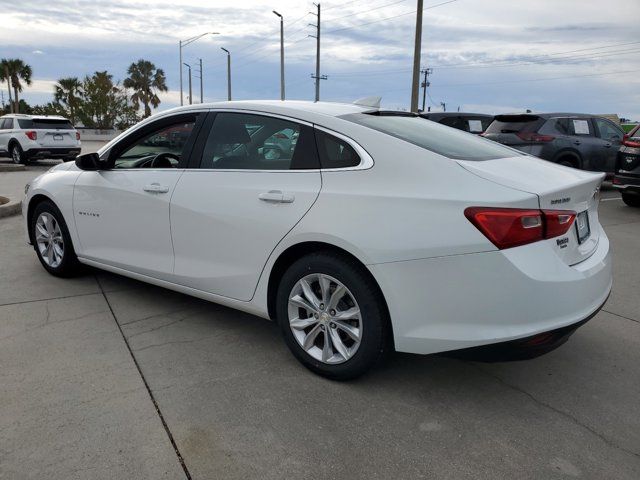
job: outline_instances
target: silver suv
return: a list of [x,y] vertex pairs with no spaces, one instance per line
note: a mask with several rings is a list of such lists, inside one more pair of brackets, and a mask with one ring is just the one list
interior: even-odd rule
[[18,114],[11,114],[0,117],[0,156],[10,157],[17,164],[23,164],[31,160],[42,159],[61,159],[65,161],[74,160],[81,150],[80,134],[76,130],[69,120],[59,116],[37,116]]

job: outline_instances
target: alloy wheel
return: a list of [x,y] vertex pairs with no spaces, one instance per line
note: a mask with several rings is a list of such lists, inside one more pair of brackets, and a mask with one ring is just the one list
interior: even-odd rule
[[290,293],[288,303],[288,317],[290,329],[299,345],[313,358],[327,364],[337,364],[345,362],[354,356],[360,345],[362,337],[362,322],[360,309],[352,293],[339,280],[324,274],[310,274],[299,280],[293,287]]
[[18,146],[14,146],[11,152],[13,162],[16,164],[21,164],[22,162],[21,153]]
[[59,223],[54,216],[47,212],[42,212],[38,217],[35,226],[35,239],[38,250],[44,263],[51,268],[57,268],[62,262],[64,255],[64,241]]

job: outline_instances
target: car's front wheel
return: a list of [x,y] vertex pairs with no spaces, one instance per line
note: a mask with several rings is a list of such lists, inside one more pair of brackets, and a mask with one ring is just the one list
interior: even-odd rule
[[57,207],[49,201],[43,201],[36,206],[31,219],[31,238],[39,260],[45,269],[50,273],[56,276],[67,277],[75,275],[80,269],[80,264],[77,259],[65,221]]
[[287,345],[298,360],[313,372],[332,379],[343,380],[360,376],[375,364],[389,347],[389,326],[387,310],[377,286],[362,266],[350,258],[331,252],[320,252],[305,256],[292,264],[282,277],[277,294],[277,317]]
[[25,163],[24,160],[24,154],[22,149],[19,144],[15,143],[11,146],[10,152],[13,163],[17,164],[21,164]]
[[629,206],[638,208],[639,206],[640,208],[640,193],[636,194],[637,193],[622,192],[621,194],[622,196],[623,202]]

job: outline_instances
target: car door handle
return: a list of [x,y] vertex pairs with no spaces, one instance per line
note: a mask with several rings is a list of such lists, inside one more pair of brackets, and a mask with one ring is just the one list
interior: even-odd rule
[[169,191],[169,187],[167,186],[161,185],[158,183],[151,183],[153,184],[146,185],[142,188],[145,192],[154,193],[168,193]]
[[579,140],[575,140],[573,143],[576,145],[580,145],[581,143],[581,141]]
[[268,192],[259,194],[258,196],[259,200],[264,201],[270,203],[293,203],[295,199],[295,195],[284,193],[279,190],[271,190]]
[[604,145],[606,148],[610,148],[612,145],[611,143],[607,143]]

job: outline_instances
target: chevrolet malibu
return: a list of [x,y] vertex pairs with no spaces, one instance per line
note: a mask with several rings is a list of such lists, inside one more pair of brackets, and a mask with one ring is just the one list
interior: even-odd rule
[[[277,321],[294,356],[313,372],[335,379],[353,378],[365,372],[389,350],[423,354],[494,345],[532,356],[554,348],[600,309],[610,292],[612,281],[610,244],[598,220],[599,188],[604,176],[549,163],[493,142],[406,113],[390,112],[362,105],[300,102],[263,101],[199,104],[160,113],[136,125],[93,154],[82,155],[73,163],[58,165],[28,185],[23,208],[27,237],[45,270],[56,276],[71,276],[84,264],[144,281]],[[273,145],[284,131],[293,139],[291,148],[275,157],[265,145]]]

